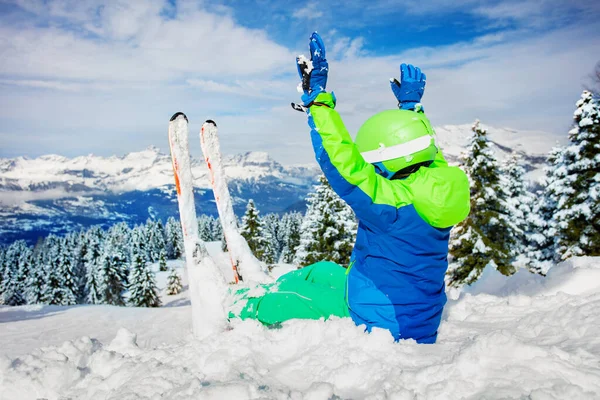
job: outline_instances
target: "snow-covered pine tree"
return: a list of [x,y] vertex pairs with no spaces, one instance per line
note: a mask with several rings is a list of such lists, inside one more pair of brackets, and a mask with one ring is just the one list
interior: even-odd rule
[[39,304],[43,303],[43,291],[46,279],[46,274],[43,249],[43,242],[41,242],[34,247],[32,258],[33,260],[29,275],[27,279],[27,288],[25,292],[26,299],[29,304]]
[[167,259],[178,259],[182,257],[183,251],[183,237],[181,225],[178,220],[171,216],[167,220],[165,228]]
[[27,247],[24,241],[16,241],[7,248],[4,260],[4,271],[0,271],[2,274],[2,283],[0,287],[0,291],[2,294],[1,303],[6,305],[15,306],[22,305],[26,303],[25,295],[22,291],[21,285],[22,277],[18,275],[20,274],[19,261],[20,255],[24,250],[25,247]]
[[549,184],[548,189],[556,199],[556,211],[553,222],[556,230],[556,259],[566,259],[572,256],[600,256],[600,101],[594,97],[590,91],[584,91],[580,99],[576,104],[577,108],[574,114],[575,125],[569,133],[569,143],[560,154],[553,166],[553,178]]
[[159,307],[161,303],[156,285],[154,273],[150,270],[142,253],[144,251],[138,246],[134,246],[132,250],[131,260],[132,260],[129,288],[130,292],[128,302],[131,305],[137,307]]
[[72,236],[70,240],[71,244],[75,250],[74,259],[76,263],[75,268],[75,274],[77,278],[77,303],[80,304],[86,303],[86,290],[87,276],[86,261],[85,257],[88,250],[88,239],[85,231],[81,231],[70,235]]
[[535,196],[528,189],[528,183],[524,180],[525,169],[520,165],[521,161],[520,157],[515,153],[503,163],[501,170],[502,171],[501,178],[502,186],[505,191],[506,201],[506,205],[508,212],[508,221],[511,227],[510,231],[513,236],[512,240],[513,244],[511,258],[511,263],[517,267],[527,268],[533,272],[541,272],[537,266],[537,260],[531,258],[530,250],[538,243],[539,238],[537,237],[540,227],[540,221],[538,216],[533,212],[535,200]]
[[197,217],[198,223],[198,233],[200,239],[206,242],[214,241],[213,234],[213,230],[214,218],[206,214],[202,214]]
[[139,251],[139,253],[143,258],[145,262],[153,262],[150,257],[149,245],[148,240],[148,231],[147,226],[143,225],[136,225],[132,230],[131,235],[130,250],[136,247]]
[[283,242],[283,246],[280,257],[279,262],[284,263],[292,263],[296,253],[296,249],[300,243],[300,226],[301,226],[303,217],[301,213],[295,212],[291,212],[283,215],[280,221],[280,229]]
[[100,288],[104,278],[103,278],[101,273],[100,262],[103,251],[104,237],[104,232],[98,227],[96,226],[91,228],[86,232],[87,250],[84,257],[86,276],[86,282],[85,293],[87,303],[94,304],[102,304],[103,298]]
[[59,269],[62,262],[63,248],[62,238],[52,234],[46,238],[44,247],[45,249],[45,266],[46,278],[44,287],[42,293],[42,299],[45,304],[49,304],[58,305],[62,303],[63,292],[62,291],[62,278],[60,269]]
[[255,206],[254,202],[251,198],[247,204],[246,210],[242,220],[240,233],[246,240],[252,253],[259,259],[261,259],[264,251],[264,246],[262,235],[262,220],[259,215],[259,212]]
[[74,250],[69,247],[69,243],[64,237],[59,240],[60,245],[58,251],[58,264],[55,268],[57,269],[59,277],[60,285],[54,304],[63,305],[73,305],[77,304],[77,299],[78,285],[77,278],[75,274],[76,265],[74,259]]
[[146,240],[147,245],[148,261],[153,262],[159,261],[160,251],[166,247],[165,242],[165,231],[161,221],[157,220],[148,219],[146,223]]
[[352,210],[333,190],[323,174],[319,178],[319,185],[315,186],[315,191],[309,194],[307,200],[308,206],[307,211],[301,226],[300,242],[293,263],[304,266],[323,260],[333,261],[341,265],[348,265],[356,237],[357,223]]
[[262,248],[263,248],[261,261],[262,261],[268,264],[273,264],[278,262],[283,247],[283,243],[280,219],[276,214],[271,213],[266,215],[262,219],[262,225],[261,236]]
[[0,245],[0,303],[4,302],[3,301],[3,283],[2,285],[4,273],[6,265],[5,263],[6,255],[6,247],[2,245]]
[[165,249],[162,249],[159,255],[159,271],[166,271],[168,270],[167,266],[166,253]]
[[489,144],[486,130],[481,127],[478,120],[472,127],[473,133],[468,148],[462,159],[465,171],[469,177],[471,190],[471,210],[469,216],[454,228],[449,248],[452,261],[448,272],[449,284],[453,286],[458,286],[464,283],[471,284],[477,280],[485,267],[490,264],[506,276],[515,272],[515,268],[510,263],[513,252],[514,240],[515,235],[511,230],[507,207],[498,164]]
[[19,292],[23,298],[24,303],[26,303],[27,280],[32,268],[33,261],[32,256],[32,249],[25,241],[21,240],[16,243],[19,243],[18,256],[18,260],[17,280],[18,288]]
[[127,258],[117,242],[118,237],[108,237],[105,241],[102,250],[102,254],[99,261],[98,270],[100,279],[98,287],[98,293],[102,304],[107,304],[121,306],[125,305],[123,294],[125,287],[123,276],[123,272],[126,268]]
[[179,294],[182,290],[182,284],[180,276],[177,273],[175,269],[171,267],[170,270],[167,283],[167,295],[174,295]]
[[529,236],[528,257],[531,261],[531,269],[535,272],[545,274],[549,269],[557,261],[556,242],[556,228],[554,218],[556,212],[558,199],[557,193],[555,193],[556,184],[554,182],[559,179],[562,173],[562,169],[557,168],[562,158],[563,147],[555,147],[550,152],[547,161],[547,166],[545,170],[546,175],[543,184],[543,189],[537,192],[538,201],[534,203],[531,221],[534,228],[533,234]]

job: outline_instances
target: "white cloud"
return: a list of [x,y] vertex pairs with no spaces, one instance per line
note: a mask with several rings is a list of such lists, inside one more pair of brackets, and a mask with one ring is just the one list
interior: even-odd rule
[[[45,28],[4,23],[0,28],[0,119],[1,123],[0,148],[26,151],[33,155],[49,152],[76,154],[121,154],[153,144],[165,149],[168,118],[176,111],[184,111],[191,120],[191,133],[197,133],[203,120],[213,118],[219,124],[224,152],[266,149],[282,162],[312,161],[313,157],[305,117],[289,108],[289,101],[298,101],[295,53],[271,40],[265,31],[241,27],[226,8],[212,14],[199,8],[197,1],[178,2],[174,17],[166,19],[159,14],[168,3],[112,1],[102,8],[104,1],[30,1],[25,6],[38,15],[50,15],[59,19]],[[339,110],[350,131],[355,132],[363,121],[375,112],[394,107],[396,102],[389,89],[388,78],[399,75],[400,62],[411,62],[423,68],[428,76],[428,85],[424,99],[426,110],[434,124],[467,123],[479,118],[488,125],[547,131],[565,135],[582,85],[598,60],[599,37],[594,27],[583,24],[537,34],[524,30],[507,31],[448,46],[410,49],[399,54],[382,57],[365,51],[362,37],[345,37],[340,33],[323,31],[331,67],[328,89],[336,91]],[[191,141],[195,154],[199,154],[199,144]],[[85,32],[73,30],[73,24]]]
[[[103,3],[95,1],[96,6],[78,7],[76,1],[72,11],[68,13],[70,1],[47,2],[46,9],[38,2],[28,1],[28,8],[41,14],[45,13],[67,19],[71,23],[88,30],[91,34],[84,36],[72,29],[64,29],[62,25],[25,29],[3,25],[0,29],[0,51],[3,55],[3,61],[0,65],[0,74],[25,78],[34,76],[49,79],[64,79],[115,82],[124,81],[168,81],[191,76],[213,77],[225,74],[245,75],[268,74],[286,64],[290,57],[288,50],[270,40],[263,31],[244,28],[236,24],[230,16],[212,14],[196,8],[178,10],[177,18],[165,20],[160,14],[161,10],[160,3],[149,1],[128,2],[122,1]],[[90,18],[84,23],[86,14]]]
[[304,7],[297,10],[293,12],[292,17],[299,19],[317,19],[322,17],[323,13],[321,10],[321,3],[310,2]]

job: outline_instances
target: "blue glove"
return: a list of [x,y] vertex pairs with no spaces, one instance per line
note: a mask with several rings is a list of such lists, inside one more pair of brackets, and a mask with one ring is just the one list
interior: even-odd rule
[[405,110],[414,110],[417,103],[420,103],[425,90],[426,80],[426,76],[419,68],[412,65],[403,63],[400,67],[400,72],[401,81],[399,82],[395,78],[390,80],[391,88],[398,101],[399,108]]
[[302,89],[304,93],[301,97],[304,106],[309,106],[321,92],[325,92],[327,80],[328,68],[328,63],[326,59],[325,47],[323,41],[316,31],[311,35],[309,45],[311,58],[309,60],[301,56],[296,58],[298,72],[302,81]]

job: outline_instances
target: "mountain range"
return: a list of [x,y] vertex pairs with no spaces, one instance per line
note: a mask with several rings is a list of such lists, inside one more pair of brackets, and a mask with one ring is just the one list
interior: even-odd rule
[[[144,222],[149,218],[165,219],[170,216],[177,216],[177,202],[174,188],[170,155],[162,154],[155,146],[145,150],[121,156],[103,157],[92,155],[69,158],[58,155],[46,155],[35,158],[20,157],[0,160],[0,244],[23,238],[32,244],[38,238],[51,233],[61,234],[95,225],[109,226],[123,220],[133,225]],[[304,211],[304,200],[320,172],[316,164],[284,166],[263,152],[249,152],[244,154],[225,156],[223,162],[236,214],[242,215],[248,200],[253,199],[262,214],[274,212],[280,213],[292,210]],[[487,127],[492,144],[500,161],[515,152],[521,155],[530,180],[535,181],[541,176],[546,154],[558,139],[546,133]],[[439,143],[448,161],[456,164],[471,135],[471,125],[449,125],[436,128]],[[192,170],[195,180],[195,195],[198,213],[217,215],[207,167],[203,161],[192,160]]]

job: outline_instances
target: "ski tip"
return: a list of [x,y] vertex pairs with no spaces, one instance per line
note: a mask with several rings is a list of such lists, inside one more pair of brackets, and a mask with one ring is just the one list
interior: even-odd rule
[[211,124],[215,126],[215,127],[217,126],[215,122],[214,121],[209,119],[210,120],[206,120],[205,123]]
[[174,121],[176,119],[180,116],[184,116],[182,117],[189,123],[187,116],[182,112],[177,112],[171,117],[170,122]]

